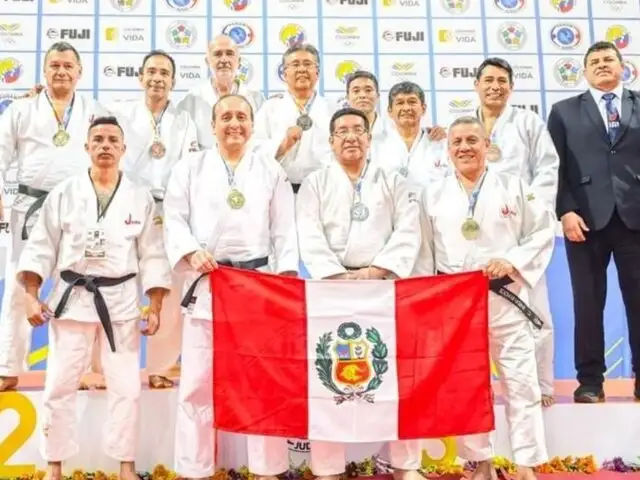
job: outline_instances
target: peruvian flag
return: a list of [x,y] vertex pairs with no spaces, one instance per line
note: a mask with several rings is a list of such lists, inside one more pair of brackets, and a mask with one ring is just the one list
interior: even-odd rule
[[215,428],[231,432],[339,442],[374,442],[404,439],[433,438],[487,432],[494,429],[488,337],[488,279],[479,272],[395,280],[368,281],[308,280],[221,267],[212,273],[213,311],[213,373]]

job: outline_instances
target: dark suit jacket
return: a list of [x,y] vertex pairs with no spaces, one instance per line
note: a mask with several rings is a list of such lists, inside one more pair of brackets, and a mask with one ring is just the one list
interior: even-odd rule
[[610,220],[615,208],[626,226],[633,230],[640,230],[640,93],[624,89],[622,96],[621,126],[616,141],[611,146],[603,118],[593,97],[589,91],[559,102],[553,105],[548,121],[548,128],[560,159],[559,182],[556,207],[558,218],[568,212],[576,212],[583,218],[590,230],[596,231],[605,227]]

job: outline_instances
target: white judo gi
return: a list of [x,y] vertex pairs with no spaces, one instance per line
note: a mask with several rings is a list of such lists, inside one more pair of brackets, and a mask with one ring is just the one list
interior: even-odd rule
[[451,170],[446,147],[446,139],[437,141],[431,141],[426,127],[422,127],[409,150],[404,141],[396,129],[389,130],[383,141],[377,148],[378,156],[373,157],[387,172],[396,171],[406,177],[413,191],[420,195],[421,191],[431,183],[444,178]]
[[[68,144],[61,147],[55,147],[52,140],[58,129],[58,123],[44,91],[33,97],[14,101],[0,117],[0,191],[3,191],[5,174],[13,163],[17,164],[19,190],[12,207],[9,221],[11,238],[6,255],[5,281],[0,324],[0,376],[17,377],[23,370],[28,370],[27,359],[31,342],[31,327],[26,319],[25,291],[15,279],[17,263],[25,243],[22,236],[25,217],[31,206],[38,201],[34,195],[43,195],[64,180],[89,168],[90,162],[84,147],[92,118],[108,114],[98,103],[89,96],[76,93],[66,129],[70,136]],[[39,208],[29,217],[27,234],[37,219]]]
[[[154,201],[147,189],[132,182],[123,175],[104,218],[98,223],[96,196],[88,171],[68,179],[53,189],[46,199],[42,212],[21,255],[18,266],[18,279],[22,272],[36,272],[43,280],[53,276],[54,287],[47,302],[52,311],[62,310],[49,324],[49,354],[43,398],[43,414],[41,419],[42,455],[48,461],[64,461],[79,453],[79,447],[75,435],[77,420],[77,391],[97,336],[107,388],[107,416],[104,445],[106,454],[120,461],[134,461],[138,442],[140,382],[140,310],[141,298],[138,283],[147,291],[153,288],[171,288],[170,268],[163,245],[162,228],[154,223]],[[59,307],[69,284],[68,271],[84,276],[117,278],[132,274],[136,277],[113,286],[104,286],[99,288],[107,308],[114,334],[115,352],[111,350],[94,301],[94,294],[82,286],[74,286],[64,308]],[[87,259],[85,253],[88,237],[102,230],[106,259]]]
[[[544,202],[536,198],[531,188],[520,178],[502,173],[496,173],[490,165],[478,197],[474,218],[481,226],[479,239],[468,241],[462,235],[461,228],[468,216],[469,198],[454,174],[448,177],[437,186],[424,192],[422,204],[427,217],[423,223],[423,238],[432,240],[429,248],[423,248],[416,266],[416,273],[428,275],[438,272],[453,273],[480,269],[491,259],[502,259],[511,263],[518,272],[514,283],[506,288],[517,294],[527,306],[531,303],[531,292],[544,274],[552,255],[555,238],[555,217]],[[523,466],[537,466],[547,461],[540,387],[538,382],[535,352],[535,327],[518,309],[502,297],[490,292],[490,352],[499,373],[499,379],[506,402],[506,412],[514,463]],[[459,455],[471,462],[493,459],[492,434],[479,434],[461,437]]]
[[[159,128],[161,141],[167,150],[165,156],[160,159],[153,158],[150,153],[154,130],[149,111],[143,98],[139,100],[115,102],[105,107],[117,118],[124,131],[127,149],[122,159],[122,168],[129,178],[150,190],[156,202],[155,222],[163,223],[163,209],[162,202],[172,169],[187,154],[198,150],[196,127],[189,114],[177,108],[174,104],[170,103],[162,116]],[[164,375],[175,363],[180,355],[182,329],[181,294],[184,280],[179,274],[174,274],[171,292],[164,298],[161,316],[161,328],[156,335],[151,336],[147,339],[146,370],[150,375]],[[94,360],[94,372],[97,369]]]
[[[331,151],[329,141],[329,124],[331,117],[336,110],[335,102],[331,102],[316,93],[308,112],[313,122],[311,128],[303,133],[300,141],[290,149],[280,162],[293,186],[299,186],[304,178],[310,173],[327,164]],[[252,141],[259,145],[259,150],[274,158],[279,146],[284,139],[288,128],[295,126],[297,119],[300,115],[298,108],[292,96],[288,93],[283,93],[269,98],[257,114],[254,125],[254,137]]]
[[[219,95],[214,89],[210,81],[206,81],[191,88],[182,100],[178,103],[177,108],[188,113],[195,123],[197,130],[198,141],[201,149],[208,149],[212,148],[217,144],[211,128],[212,114],[213,107],[219,99]],[[245,84],[240,83],[233,92],[243,96],[249,103],[253,109],[255,116],[265,102],[263,94],[259,91],[250,90]]]
[[[555,205],[558,183],[559,158],[545,123],[539,115],[530,110],[510,106],[506,106],[494,126],[490,140],[501,149],[501,159],[491,163],[492,170],[509,173],[523,179],[531,188],[535,195],[545,204],[555,217]],[[536,353],[538,364],[538,375],[543,395],[554,395],[554,355],[553,322],[550,309],[546,278],[543,274],[533,289],[531,296],[532,309],[543,319],[543,328],[536,333]]]
[[[324,279],[354,269],[374,266],[391,271],[396,277],[405,278],[412,274],[421,243],[419,217],[418,198],[409,190],[406,180],[395,172],[387,174],[372,162],[363,178],[361,200],[370,209],[370,215],[365,221],[351,221],[350,211],[354,200],[354,187],[342,167],[335,162],[307,176],[303,183],[296,201],[296,218],[301,259],[313,279]],[[311,441],[311,471],[318,476],[338,475],[344,473],[346,461],[344,444],[332,442]],[[421,441],[414,440],[389,442],[390,462],[394,468],[406,470],[419,469],[421,454]]]
[[[185,292],[200,275],[183,258],[186,254],[203,249],[211,253],[221,265],[229,261],[239,268],[250,268],[268,271],[266,258],[274,248],[275,272],[298,271],[299,259],[295,226],[294,197],[291,187],[282,168],[273,159],[249,151],[235,169],[235,185],[247,200],[242,209],[232,210],[226,201],[229,190],[227,172],[223,160],[217,150],[207,150],[189,156],[174,167],[165,196],[165,236],[168,258],[175,271],[185,272]],[[176,420],[175,469],[180,475],[193,478],[207,477],[215,473],[213,415],[212,368],[213,354],[211,297],[208,278],[201,279],[193,293],[191,304],[184,319],[181,376]],[[288,470],[288,446],[285,438],[248,436],[248,467],[251,472],[258,475],[276,475]]]

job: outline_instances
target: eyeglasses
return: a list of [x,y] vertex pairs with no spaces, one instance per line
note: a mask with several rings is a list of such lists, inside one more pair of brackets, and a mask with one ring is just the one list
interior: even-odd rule
[[352,135],[358,138],[364,135],[368,134],[368,131],[362,128],[357,128],[353,129],[341,129],[334,132],[333,135],[334,136],[341,139],[345,139],[349,136]]
[[294,68],[292,69],[297,70],[301,68],[305,70],[309,70],[317,66],[317,64],[313,62],[309,61],[300,62],[296,61],[295,61],[285,66],[285,69]]

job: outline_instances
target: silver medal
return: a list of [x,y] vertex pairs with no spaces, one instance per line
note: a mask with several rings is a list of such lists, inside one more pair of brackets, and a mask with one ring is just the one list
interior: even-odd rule
[[351,219],[354,221],[365,221],[369,216],[369,210],[367,206],[360,202],[356,202],[351,208]]
[[306,114],[302,114],[297,118],[296,125],[302,129],[304,131],[306,131],[310,129],[313,125],[313,121],[310,116]]
[[409,173],[408,168],[405,166],[404,166],[399,169],[400,176],[401,174],[403,177],[407,177]]

